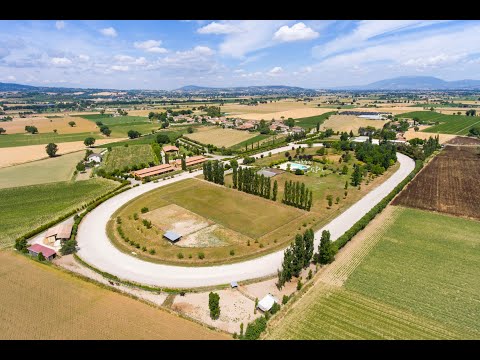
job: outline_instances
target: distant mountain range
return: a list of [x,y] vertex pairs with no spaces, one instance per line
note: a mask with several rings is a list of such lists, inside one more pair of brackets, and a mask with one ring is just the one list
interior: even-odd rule
[[221,88],[209,87],[205,87],[192,85],[187,85],[172,91],[176,93],[201,94],[210,94],[214,93],[233,94],[280,94],[284,93],[295,94],[302,94],[315,92],[315,90],[298,87],[287,86],[281,85],[259,86],[235,87],[227,87]]
[[471,79],[452,81],[446,81],[435,77],[425,76],[404,76],[382,80],[365,85],[355,86],[348,86],[331,88],[337,90],[465,90],[480,89],[480,80],[469,80]]

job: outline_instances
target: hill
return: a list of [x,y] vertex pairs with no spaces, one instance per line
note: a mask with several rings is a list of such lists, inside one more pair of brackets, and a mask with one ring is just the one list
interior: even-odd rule
[[439,78],[428,76],[404,76],[400,77],[392,78],[378,81],[365,85],[337,87],[336,90],[452,90],[475,89],[480,89],[480,80],[472,80],[468,79],[452,81],[446,81]]

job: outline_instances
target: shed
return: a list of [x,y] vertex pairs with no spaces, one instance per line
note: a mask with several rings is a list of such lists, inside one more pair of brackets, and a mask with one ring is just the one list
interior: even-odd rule
[[55,257],[56,253],[55,250],[52,249],[44,246],[40,244],[35,244],[26,249],[28,250],[30,255],[33,256],[37,257],[41,252],[47,260],[51,260]]
[[100,163],[102,161],[103,155],[98,153],[93,153],[89,155],[87,159],[89,161],[93,161],[97,163]]
[[176,242],[176,241],[180,240],[181,237],[182,236],[172,231],[167,231],[163,236],[168,239],[168,240],[172,242]]
[[259,301],[257,306],[261,311],[265,312],[270,310],[275,302],[275,299],[271,294],[267,294],[264,298]]
[[235,281],[233,281],[230,283],[232,289],[233,288],[237,288],[238,287],[238,283]]

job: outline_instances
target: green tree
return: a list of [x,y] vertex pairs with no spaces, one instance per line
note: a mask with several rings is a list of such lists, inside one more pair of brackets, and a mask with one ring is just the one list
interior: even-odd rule
[[68,125],[72,127],[73,127],[77,124],[73,121],[69,121],[71,122],[68,122]]
[[304,232],[303,239],[305,248],[304,259],[304,268],[308,267],[313,256],[314,250],[314,233],[312,229],[309,229]]
[[346,165],[344,165],[342,169],[342,174],[345,175],[348,173],[348,166]]
[[233,167],[233,176],[232,174],[233,188],[236,189],[237,189],[238,173],[238,167]]
[[46,259],[42,252],[41,252],[39,253],[38,254],[37,259],[40,261],[45,261]]
[[167,144],[171,141],[170,140],[168,136],[169,135],[163,134],[158,134],[156,138],[156,142],[160,144]]
[[60,250],[60,253],[63,255],[67,255],[76,252],[77,241],[73,239],[68,239],[70,240],[65,241],[62,246]]
[[167,153],[165,153],[165,164],[169,164],[170,163],[169,154]]
[[293,250],[293,275],[297,277],[299,276],[301,271],[304,266],[305,256],[305,248],[304,239],[302,235],[301,234],[297,234],[295,238],[295,240]]
[[6,130],[5,129],[0,127],[0,135],[6,133]]
[[272,199],[274,201],[276,201],[277,197],[278,189],[278,184],[276,179],[274,182],[273,188]]
[[94,145],[95,141],[95,138],[91,137],[87,137],[84,141],[84,144],[89,147],[93,145]]
[[181,160],[181,166],[182,170],[186,171],[187,170],[186,161],[186,156],[184,152],[182,159]]
[[328,264],[334,261],[336,252],[336,249],[330,239],[330,232],[327,230],[323,230],[320,242],[318,249],[318,254],[317,258],[319,263],[322,264]]
[[361,182],[363,177],[363,173],[361,167],[357,165],[354,168],[354,170],[351,176],[351,182],[353,186],[358,186]]
[[85,171],[85,166],[83,162],[81,160],[78,164],[77,162],[76,169],[77,171],[81,172]]
[[220,314],[220,307],[219,303],[220,297],[217,293],[211,292],[209,294],[209,303],[210,317],[215,320],[219,318]]
[[58,150],[58,146],[57,145],[53,143],[49,143],[45,148],[46,149],[46,153],[50,156],[48,157],[54,157],[56,154]]
[[141,133],[135,130],[129,130],[127,134],[130,139],[134,139],[140,137]]
[[328,206],[330,209],[333,203],[333,199],[332,195],[327,195],[326,199],[328,203]]

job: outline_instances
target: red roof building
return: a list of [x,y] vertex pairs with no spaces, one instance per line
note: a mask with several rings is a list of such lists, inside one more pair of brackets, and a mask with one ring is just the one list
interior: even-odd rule
[[179,150],[176,146],[170,145],[165,145],[167,146],[163,146],[163,151],[166,152],[178,152]]
[[53,249],[46,247],[40,244],[35,244],[27,248],[27,249],[32,256],[38,256],[40,252],[41,252],[46,259],[51,260],[55,257],[56,253]]
[[169,164],[162,164],[160,165],[142,169],[141,170],[133,171],[132,174],[140,178],[144,178],[148,176],[160,175],[161,174],[169,172],[174,171],[174,168]]

